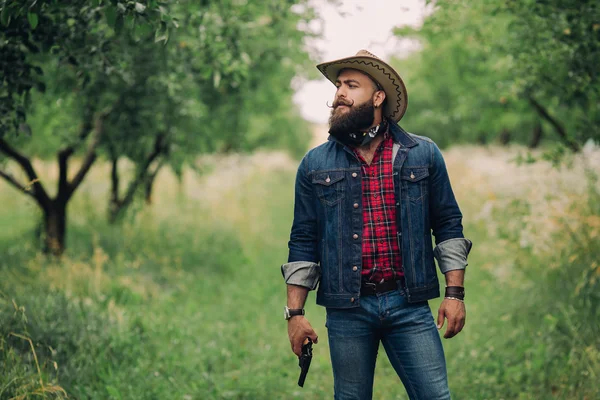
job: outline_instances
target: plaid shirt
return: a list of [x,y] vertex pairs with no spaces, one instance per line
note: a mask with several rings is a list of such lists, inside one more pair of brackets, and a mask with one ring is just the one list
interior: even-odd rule
[[371,165],[367,164],[361,155],[355,149],[354,151],[361,163],[362,173],[363,228],[362,255],[362,277],[364,281],[377,282],[400,279],[403,275],[401,254],[397,238],[396,215],[393,176],[392,154],[393,140],[387,129],[383,140],[376,150]]

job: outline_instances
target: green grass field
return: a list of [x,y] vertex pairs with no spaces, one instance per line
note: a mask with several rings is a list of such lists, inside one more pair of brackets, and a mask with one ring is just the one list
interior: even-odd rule
[[[36,207],[10,186],[0,183],[0,399],[66,398],[93,399],[332,399],[333,386],[323,309],[314,304],[314,294],[310,294],[306,314],[321,338],[304,389],[297,387],[298,363],[290,349],[282,310],[285,303],[285,289],[279,267],[286,261],[296,163],[279,153],[211,160],[211,172],[199,177],[189,170],[180,184],[166,172],[159,176],[153,205],[127,217],[120,226],[110,226],[106,221],[108,175],[105,166],[97,166],[69,207],[68,253],[58,261],[40,255],[34,233],[39,216]],[[452,181],[464,215],[465,235],[474,241],[467,272],[467,323],[464,331],[454,339],[444,340],[453,399],[600,399],[600,202],[597,190],[591,190],[577,161],[573,169],[556,171],[544,163],[519,167],[509,162],[516,150],[453,148],[445,154]],[[386,357],[379,357],[374,392],[375,399],[408,399]],[[53,169],[47,166],[42,180],[53,184]],[[435,314],[440,300],[429,302]]]

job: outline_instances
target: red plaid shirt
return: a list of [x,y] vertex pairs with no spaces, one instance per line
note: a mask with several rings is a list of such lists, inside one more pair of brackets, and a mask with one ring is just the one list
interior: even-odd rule
[[394,190],[392,154],[393,142],[391,135],[386,130],[383,141],[376,150],[371,165],[367,164],[360,154],[355,149],[355,153],[361,162],[362,176],[363,226],[362,257],[362,276],[364,281],[377,282],[400,279],[403,275],[401,254],[397,238],[396,213]]

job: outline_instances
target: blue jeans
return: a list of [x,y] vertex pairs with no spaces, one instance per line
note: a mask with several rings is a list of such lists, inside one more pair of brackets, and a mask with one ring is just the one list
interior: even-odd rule
[[334,378],[335,400],[366,400],[372,398],[374,371],[380,340],[383,345],[391,363],[402,382],[411,400],[450,400],[445,361],[442,345],[428,302],[408,303],[401,288],[397,290],[377,295],[361,296],[360,307],[347,309],[327,308],[327,323],[329,342]]

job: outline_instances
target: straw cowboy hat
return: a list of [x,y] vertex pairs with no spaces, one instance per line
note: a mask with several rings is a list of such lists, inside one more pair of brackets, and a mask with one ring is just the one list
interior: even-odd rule
[[317,67],[326,78],[335,84],[340,71],[343,69],[355,69],[367,74],[384,90],[387,102],[383,111],[384,115],[396,122],[400,120],[406,111],[408,98],[404,83],[397,72],[389,65],[367,50],[361,50],[354,56],[340,59],[319,64]]

